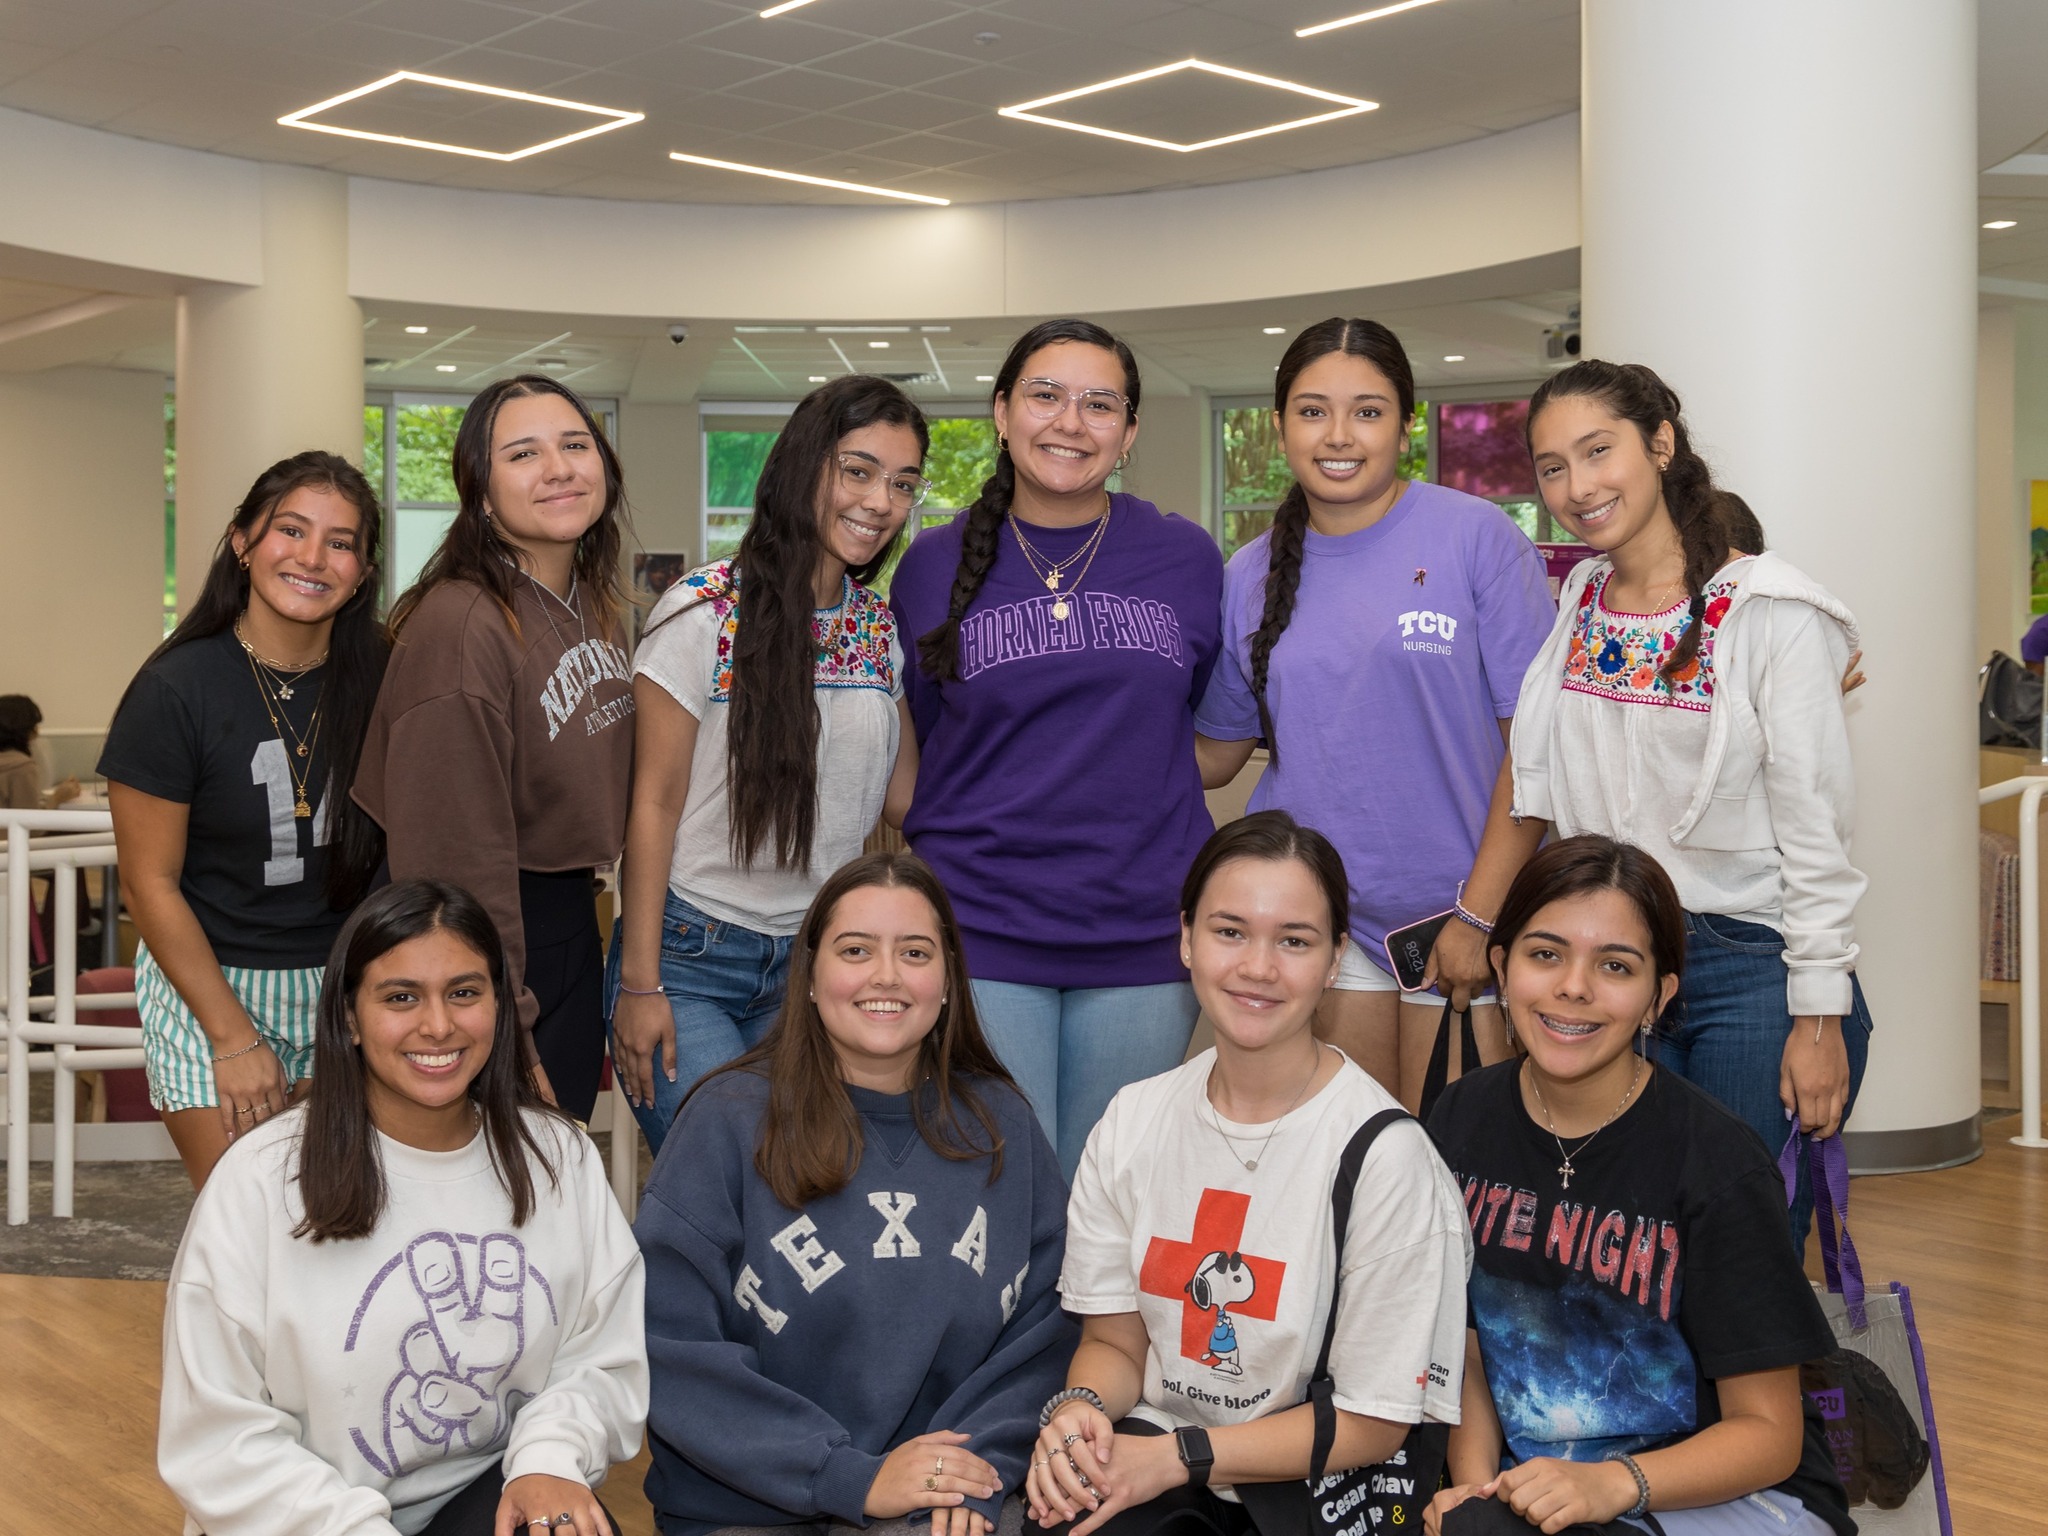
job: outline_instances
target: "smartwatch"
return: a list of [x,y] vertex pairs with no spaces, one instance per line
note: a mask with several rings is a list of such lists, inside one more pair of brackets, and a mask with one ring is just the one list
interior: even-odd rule
[[1214,1459],[1209,1434],[1201,1427],[1189,1426],[1175,1429],[1174,1434],[1180,1459],[1187,1470],[1190,1487],[1205,1487],[1208,1483]]

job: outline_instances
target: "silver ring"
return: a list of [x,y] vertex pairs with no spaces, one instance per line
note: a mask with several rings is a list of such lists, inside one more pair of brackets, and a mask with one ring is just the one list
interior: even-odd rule
[[1084,1436],[1078,1433],[1069,1433],[1062,1439],[1062,1447],[1068,1446],[1085,1438]]
[[575,1518],[571,1513],[565,1512],[554,1518],[552,1525],[556,1528],[568,1527],[573,1528],[575,1524]]

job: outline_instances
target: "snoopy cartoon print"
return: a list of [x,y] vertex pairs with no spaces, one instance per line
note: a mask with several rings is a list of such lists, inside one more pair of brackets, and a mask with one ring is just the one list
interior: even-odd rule
[[1230,1317],[1229,1308],[1251,1299],[1257,1286],[1251,1265],[1238,1253],[1216,1250],[1203,1257],[1185,1288],[1195,1307],[1217,1313],[1206,1352],[1200,1362],[1218,1373],[1238,1378],[1244,1375],[1234,1320]]

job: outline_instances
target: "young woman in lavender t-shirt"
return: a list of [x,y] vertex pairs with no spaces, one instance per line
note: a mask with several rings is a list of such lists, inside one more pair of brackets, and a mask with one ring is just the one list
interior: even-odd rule
[[[1399,339],[1377,322],[1330,318],[1292,341],[1275,375],[1275,411],[1294,484],[1267,531],[1235,554],[1225,576],[1223,657],[1196,717],[1203,778],[1212,788],[1231,781],[1262,737],[1273,755],[1249,809],[1282,808],[1331,837],[1351,874],[1351,947],[1319,1014],[1319,1030],[1414,1110],[1443,1004],[1423,993],[1403,994],[1386,968],[1386,934],[1460,905],[1468,918],[1445,923],[1424,982],[1461,1006],[1490,988],[1483,926],[1542,833],[1511,821],[1504,744],[1522,677],[1548,632],[1555,613],[1536,549],[1498,507],[1452,489],[1399,478],[1398,460],[1416,404],[1412,371]],[[1473,1013],[1484,1060],[1507,1055],[1496,1008],[1484,1004]]]
[[904,833],[941,878],[957,909],[987,1036],[1036,1109],[1069,1178],[1107,1102],[1127,1083],[1170,1069],[1182,1061],[1198,1009],[1179,960],[1176,892],[1190,862],[1212,829],[1196,764],[1194,715],[1217,654],[1223,562],[1204,528],[1106,486],[1136,437],[1140,378],[1129,349],[1095,324],[1062,319],[1037,326],[1012,347],[993,384],[998,466],[967,513],[917,539],[894,575],[892,601],[907,657],[906,692],[920,745],[919,771]]

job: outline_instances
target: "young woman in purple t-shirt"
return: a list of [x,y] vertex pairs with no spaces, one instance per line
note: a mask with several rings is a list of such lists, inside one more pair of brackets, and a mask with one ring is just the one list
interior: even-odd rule
[[999,460],[976,503],[958,518],[917,538],[893,578],[892,601],[908,660],[904,684],[920,746],[918,779],[903,831],[943,881],[958,911],[987,1036],[1033,1104],[1070,1178],[1092,1127],[1120,1087],[1180,1063],[1198,1010],[1178,957],[1177,885],[1212,828],[1196,764],[1194,714],[1217,654],[1223,562],[1205,529],[1107,486],[1136,437],[1140,381],[1130,349],[1100,327],[1078,319],[1038,325],[1012,346],[993,384]]
[[[1269,530],[1234,555],[1225,577],[1223,657],[1196,717],[1203,778],[1213,788],[1231,781],[1263,737],[1272,755],[1249,809],[1284,808],[1334,841],[1352,877],[1352,946],[1319,1014],[1319,1029],[1414,1110],[1443,1004],[1397,989],[1384,948],[1388,932],[1457,908],[1435,942],[1425,983],[1462,1006],[1489,988],[1485,923],[1542,834],[1511,822],[1504,742],[1522,678],[1555,615],[1536,549],[1497,506],[1445,487],[1402,479],[1397,466],[1416,404],[1412,368],[1398,338],[1376,321],[1332,318],[1303,331],[1286,349],[1275,379],[1275,413],[1294,483]],[[1484,1060],[1507,1054],[1496,1008],[1487,1003],[1473,1014]]]

